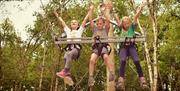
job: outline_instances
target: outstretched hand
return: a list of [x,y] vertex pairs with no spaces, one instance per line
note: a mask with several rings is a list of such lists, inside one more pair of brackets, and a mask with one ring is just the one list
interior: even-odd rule
[[143,7],[147,5],[148,4],[147,0],[143,0],[140,6],[141,7]]
[[93,10],[94,9],[94,5],[92,3],[89,7],[89,10]]
[[100,11],[103,12],[105,11],[105,5],[103,4],[102,3],[99,7]]
[[105,5],[106,8],[111,10],[113,6],[113,3],[111,1],[109,2]]

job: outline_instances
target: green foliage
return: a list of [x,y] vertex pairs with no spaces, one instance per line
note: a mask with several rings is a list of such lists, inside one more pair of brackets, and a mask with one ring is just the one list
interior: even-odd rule
[[[65,86],[62,79],[57,80],[56,72],[62,69],[64,65],[64,61],[63,58],[64,52],[60,51],[58,47],[54,43],[51,37],[51,33],[54,32],[58,34],[62,33],[62,26],[59,27],[59,23],[58,23],[56,18],[52,12],[55,6],[57,11],[66,23],[69,24],[72,19],[77,19],[81,23],[87,12],[88,0],[84,0],[84,5],[80,4],[75,0],[70,1],[65,5],[61,5],[58,0],[54,0],[43,8],[45,15],[35,12],[34,14],[37,18],[34,25],[34,28],[28,27],[25,31],[29,32],[29,39],[25,41],[22,41],[19,36],[16,35],[13,25],[9,19],[7,19],[0,24],[0,90],[10,90],[11,87],[19,91],[26,89],[32,90],[33,89],[38,90],[41,71],[43,67],[44,69],[42,87],[42,91],[49,91],[50,89],[54,90],[57,82],[58,84],[58,89],[61,91],[65,89]],[[180,12],[179,7],[179,3],[174,0],[160,0],[160,5],[157,18],[158,20],[158,58],[159,82],[159,89],[162,89],[161,85],[164,85],[161,83],[166,83],[171,86],[174,90],[179,90],[180,82],[180,77],[179,79],[180,71],[180,40],[180,23],[179,16]],[[81,50],[81,54],[80,58],[72,63],[71,72],[72,72],[74,81],[76,82],[74,87],[67,86],[67,89],[72,90],[81,90],[86,91],[88,88],[87,84],[88,80],[88,68],[91,51],[91,44],[83,44],[83,50]],[[141,88],[139,86],[138,79],[135,67],[131,59],[127,61],[126,74],[126,87],[128,91],[141,91]],[[106,67],[101,63],[103,63],[102,59],[99,59],[97,64],[96,71],[96,81],[94,89],[95,91],[99,91],[103,90],[106,85]],[[153,51],[153,34],[151,22],[148,13],[146,13],[140,16],[140,23],[146,28],[148,47],[150,50],[150,56],[152,59]],[[131,15],[132,11],[133,11],[127,0],[115,0],[114,6],[119,16],[122,17],[126,15]],[[143,69],[144,74],[149,82],[147,64],[144,58],[145,54],[143,46],[140,42],[137,46],[141,64]],[[115,68],[116,76],[118,76],[119,70],[119,59],[117,53],[115,53]],[[83,36],[90,36],[93,34],[88,26]],[[44,48],[46,48],[45,58],[45,62],[44,66],[42,65],[44,54]],[[93,15],[96,16],[96,14]]]

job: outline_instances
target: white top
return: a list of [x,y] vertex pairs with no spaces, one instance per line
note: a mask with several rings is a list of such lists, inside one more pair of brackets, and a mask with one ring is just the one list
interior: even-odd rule
[[[68,27],[66,27],[68,26],[64,27],[64,30],[67,35],[67,38],[81,38],[81,37],[84,29],[81,25],[78,30],[72,30]],[[77,40],[72,40],[75,41],[81,41],[81,39],[75,39]],[[66,40],[69,41],[73,41],[71,40]]]

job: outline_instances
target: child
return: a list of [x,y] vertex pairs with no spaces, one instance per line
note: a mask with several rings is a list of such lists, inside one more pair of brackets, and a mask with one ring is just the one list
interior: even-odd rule
[[[66,51],[64,57],[65,66],[64,67],[61,71],[56,73],[56,75],[62,78],[64,78],[66,76],[70,75],[70,62],[71,64],[72,60],[77,59],[78,59],[78,58],[80,55],[81,45],[79,44],[69,44],[65,47]],[[66,34],[67,34],[67,38],[81,38],[83,31],[85,28],[86,21],[88,20],[89,12],[88,13],[84,19],[81,25],[80,26],[77,20],[72,20],[70,24],[70,28],[68,27],[61,17],[58,17],[58,14],[55,10],[54,12],[55,16],[57,17],[59,22],[63,24],[62,25]],[[78,39],[74,40],[71,41],[81,41]],[[66,41],[70,41],[72,40],[68,40]]]
[[[126,60],[128,56],[131,56],[136,67],[140,82],[140,85],[144,88],[148,88],[148,87],[145,80],[142,70],[139,60],[138,54],[136,48],[135,49],[135,44],[134,42],[130,43],[129,42],[125,42],[120,44],[119,52],[120,62],[120,69],[119,73],[120,77],[118,79],[117,87],[121,89],[124,89],[124,80],[125,70]],[[118,36],[123,37],[134,37],[135,35],[135,30],[137,26],[137,19],[139,18],[140,14],[141,11],[144,6],[142,5],[144,4],[142,4],[134,17],[134,21],[132,23],[131,20],[128,16],[123,17],[122,19],[122,23],[120,23],[120,21],[117,15],[115,15],[115,18],[117,21],[119,28],[116,32],[118,33]]]
[[[93,78],[96,61],[99,55],[100,56],[101,56],[105,62],[105,63],[108,68],[110,72],[109,81],[113,81],[115,78],[115,77],[112,71],[112,66],[110,62],[111,61],[109,55],[108,49],[107,46],[108,48],[108,43],[97,43],[95,42],[93,45],[93,53],[91,55],[89,66],[89,77],[88,84],[89,86],[93,86],[95,82],[94,78]],[[96,22],[96,26],[95,26],[93,21],[92,20],[92,10],[94,9],[91,9],[89,16],[90,25],[92,29],[93,35],[93,36],[95,39],[95,41],[100,41],[99,40],[99,38],[104,37],[102,38],[107,37],[108,37],[108,33],[110,25],[108,24],[110,24],[108,20],[106,20],[103,18],[102,17],[98,18],[98,20]]]

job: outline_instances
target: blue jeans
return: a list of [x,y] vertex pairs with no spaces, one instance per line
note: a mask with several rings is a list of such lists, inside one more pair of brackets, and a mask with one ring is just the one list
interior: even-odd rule
[[125,69],[127,57],[130,56],[132,57],[130,58],[132,58],[134,63],[136,67],[137,72],[139,76],[139,77],[143,77],[143,74],[141,66],[139,62],[139,59],[137,51],[134,44],[132,45],[126,46],[122,46],[119,50],[120,64],[119,73],[120,77],[124,77],[125,73]]

